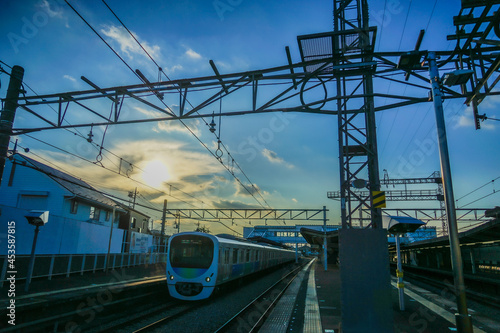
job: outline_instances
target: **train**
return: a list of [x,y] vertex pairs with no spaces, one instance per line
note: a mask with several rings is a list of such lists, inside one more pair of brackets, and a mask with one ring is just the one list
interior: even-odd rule
[[293,261],[296,256],[295,251],[288,249],[267,245],[219,235],[217,236],[199,232],[184,232],[171,236],[168,243],[168,252],[166,268],[166,276],[169,293],[172,297],[182,300],[202,300],[208,298],[222,285],[260,271]]

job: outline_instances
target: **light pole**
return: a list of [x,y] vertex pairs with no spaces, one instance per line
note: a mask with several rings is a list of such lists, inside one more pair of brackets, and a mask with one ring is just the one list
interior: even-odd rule
[[473,333],[471,316],[468,313],[465,290],[462,261],[458,234],[458,230],[456,218],[455,203],[453,192],[451,172],[447,140],[441,90],[441,82],[437,65],[435,52],[428,52],[427,59],[429,66],[429,73],[436,118],[442,179],[446,208],[449,235],[450,249],[452,265],[457,306],[458,313],[455,314],[457,331],[461,333]]
[[35,253],[37,238],[39,230],[39,227],[45,225],[48,221],[49,211],[43,211],[31,210],[25,217],[28,221],[28,223],[33,225],[37,228],[35,228],[33,241],[30,259],[28,269],[25,287],[25,292],[28,292],[31,281],[33,270],[35,258]]
[[111,245],[112,241],[112,237],[114,222],[115,220],[116,206],[113,206],[113,208],[111,222],[110,234],[109,239],[108,248],[106,260],[106,271],[108,270],[110,254]]

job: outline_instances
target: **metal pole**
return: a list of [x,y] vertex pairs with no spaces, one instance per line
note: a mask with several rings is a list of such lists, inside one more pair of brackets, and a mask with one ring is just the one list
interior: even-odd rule
[[38,233],[39,231],[39,225],[36,225],[35,231],[34,232],[34,236],[31,253],[28,269],[25,287],[25,292],[28,292],[31,281],[34,266],[35,256],[35,251]]
[[115,218],[116,206],[113,206],[112,217],[111,222],[110,235],[109,239],[107,255],[106,260],[106,271],[107,271],[109,264],[110,251],[112,239],[113,227]]
[[450,249],[458,313],[455,314],[457,331],[461,333],[469,333],[473,332],[471,316],[468,313],[463,272],[463,267],[459,242],[455,208],[450,164],[446,133],[441,91],[440,90],[440,81],[435,52],[429,52],[427,56],[429,67],[430,82],[432,87],[432,92],[436,117],[436,123],[438,135],[441,170],[442,181],[446,208],[449,235]]
[[327,222],[326,215],[326,206],[323,206],[324,224],[324,242],[323,246],[324,250],[324,270],[327,271],[327,242],[326,231],[327,233],[326,226],[326,220]]
[[163,238],[165,230],[166,217],[167,205],[167,201],[165,198],[164,202],[162,218],[161,233],[160,233]]
[[298,233],[299,232],[295,231],[295,263],[298,263]]
[[397,269],[396,273],[398,281],[397,282],[398,291],[399,295],[399,302],[400,310],[403,311],[405,310],[404,297],[404,292],[403,273],[401,260],[400,245],[400,239],[398,234],[395,235],[395,236],[397,255]]
[[0,116],[0,185],[1,182],[6,160],[7,156],[9,143],[16,111],[18,104],[18,99],[24,74],[24,69],[17,65],[12,68],[11,75],[5,101],[5,104]]

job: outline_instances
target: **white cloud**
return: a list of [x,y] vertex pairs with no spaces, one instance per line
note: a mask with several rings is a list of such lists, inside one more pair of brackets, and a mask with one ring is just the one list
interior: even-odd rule
[[[191,135],[192,135],[184,125],[178,121],[172,120],[168,121],[158,122],[156,126],[153,130],[153,131],[158,132],[178,132],[185,133]],[[185,123],[189,128],[195,135],[199,137],[201,134],[201,132],[198,126],[200,122],[197,120],[194,122],[189,124]]]
[[134,110],[138,111],[144,115],[150,117],[148,118],[153,118],[161,116],[161,115],[160,111],[156,110],[141,108],[143,107],[134,106],[133,109],[136,109]]
[[290,169],[294,168],[294,165],[291,164],[287,162],[283,159],[277,155],[277,153],[268,149],[264,148],[262,152],[262,155],[266,158],[272,163],[276,164],[280,164]]
[[73,77],[69,75],[65,75],[62,77],[76,83],[77,80]]
[[190,48],[184,53],[190,58],[196,60],[201,59],[202,57],[201,55]]
[[[100,30],[103,34],[112,39],[120,45],[120,50],[124,53],[131,59],[133,59],[133,55],[140,55],[146,57],[148,57],[139,45],[129,33],[123,27],[111,26],[106,26]],[[160,47],[157,45],[151,45],[147,42],[143,40],[136,34],[132,32],[135,37],[141,44],[144,48],[156,61],[160,61]]]
[[49,16],[52,17],[57,17],[62,18],[63,16],[63,9],[60,7],[56,5],[55,4],[55,8],[52,8],[50,3],[46,0],[43,0],[39,5],[42,10],[46,11]]
[[298,203],[298,200],[294,198],[292,198],[292,200],[294,203]]
[[[469,107],[465,109],[464,114],[460,115],[453,125],[453,128],[456,129],[468,127],[474,128],[475,127],[475,123],[473,113],[473,111],[471,107]],[[485,121],[480,123],[481,127],[481,129],[486,129],[491,130],[495,129],[495,125],[491,122],[488,122],[488,120]]]

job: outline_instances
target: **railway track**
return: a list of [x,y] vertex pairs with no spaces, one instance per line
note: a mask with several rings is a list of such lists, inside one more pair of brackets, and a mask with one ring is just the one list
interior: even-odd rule
[[245,307],[220,327],[215,333],[235,332],[238,331],[238,327],[244,321],[245,326],[249,328],[248,332],[257,332],[288,287],[300,271],[303,266],[299,266],[284,276],[278,281],[254,299]]
[[16,326],[2,328],[2,332],[46,332],[50,331],[57,332],[90,331],[102,325],[103,320],[107,320],[120,310],[139,304],[151,304],[151,300],[160,297],[169,299],[168,292],[158,292],[158,288],[165,285],[164,281],[126,288],[120,285],[92,290],[78,290],[70,294],[46,296],[39,296],[27,304],[18,306],[16,313]]
[[[451,272],[428,269],[403,267],[405,279],[406,279],[414,284],[424,287],[426,285],[431,286],[440,291],[448,290],[452,293],[454,289],[453,282],[453,276]],[[494,307],[500,310],[500,298],[497,290],[500,284],[499,280],[480,278],[474,279],[469,276],[466,280],[466,293],[467,297],[485,305]]]
[[[211,298],[206,300],[193,302],[178,301],[174,301],[165,306],[169,309],[157,311],[155,315],[149,314],[143,314],[137,317],[127,319],[126,321],[115,325],[111,325],[105,329],[98,330],[101,332],[132,332],[137,333],[141,332],[168,331],[168,324],[172,325],[176,319],[187,321],[183,316],[202,308],[215,300]],[[236,314],[226,321],[216,330],[211,329],[207,331],[224,332],[235,332],[240,320],[249,314],[259,311],[259,317],[257,321],[251,323],[253,327],[251,331],[255,332],[262,324],[278,300],[303,266],[299,266],[288,272],[258,296],[254,298]],[[180,328],[178,323],[176,329]]]

